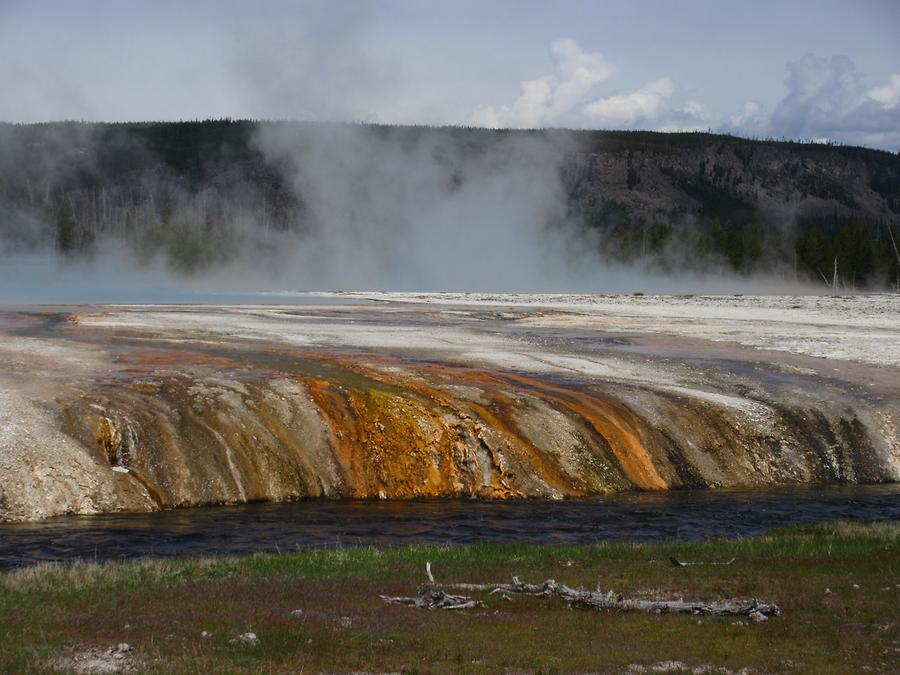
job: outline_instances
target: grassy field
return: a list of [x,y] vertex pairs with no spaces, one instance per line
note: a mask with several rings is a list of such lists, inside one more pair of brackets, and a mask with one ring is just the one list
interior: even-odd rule
[[[900,660],[900,524],[838,524],[781,530],[753,539],[643,545],[621,544],[578,546],[490,545],[435,547],[349,548],[240,557],[41,565],[0,574],[0,673],[25,673],[57,669],[87,672],[111,672],[115,668],[165,673],[402,672],[653,672],[794,672],[827,673],[894,672]],[[439,582],[507,581],[514,575],[533,583],[552,578],[570,585],[611,588],[628,595],[693,599],[758,598],[779,603],[783,614],[761,623],[736,618],[610,613],[568,608],[557,599],[483,596],[487,607],[463,611],[429,611],[385,604],[378,595],[412,595],[424,580],[425,561],[431,561]],[[735,560],[732,565],[673,567],[668,557],[694,561]],[[118,643],[128,643],[131,649],[109,654]],[[251,631],[258,640],[236,638]]]

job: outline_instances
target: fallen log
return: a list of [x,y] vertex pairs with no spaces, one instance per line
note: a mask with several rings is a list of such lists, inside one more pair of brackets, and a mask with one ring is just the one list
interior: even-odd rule
[[434,589],[428,586],[423,586],[415,597],[393,596],[379,596],[389,604],[399,604],[424,609],[446,609],[450,610],[467,609],[483,606],[482,602],[460,595],[449,594],[443,591]]
[[613,591],[591,591],[581,588],[572,588],[551,579],[541,584],[526,584],[514,577],[512,584],[445,584],[445,588],[493,593],[520,594],[547,597],[559,597],[574,606],[589,607],[602,610],[713,615],[748,615],[758,612],[767,616],[776,616],[781,613],[777,604],[761,602],[755,598],[746,603],[730,600],[708,602],[677,600],[663,600],[628,598]]
[[735,558],[725,561],[697,561],[693,562],[685,561],[681,561],[673,556],[669,558],[672,565],[676,567],[680,567],[702,565],[730,565],[735,562]]
[[602,592],[599,587],[594,592],[581,588],[572,588],[550,579],[541,584],[527,584],[514,577],[511,583],[497,583],[481,584],[471,583],[435,584],[430,562],[425,569],[430,582],[422,587],[415,597],[395,597],[381,596],[386,602],[430,609],[466,609],[484,604],[465,596],[448,594],[437,587],[462,591],[527,595],[545,597],[558,597],[573,606],[612,611],[631,611],[649,613],[671,613],[701,615],[749,616],[779,616],[780,610],[777,604],[761,602],[755,598],[746,602],[726,600],[708,602],[696,601],[629,598],[612,591]]

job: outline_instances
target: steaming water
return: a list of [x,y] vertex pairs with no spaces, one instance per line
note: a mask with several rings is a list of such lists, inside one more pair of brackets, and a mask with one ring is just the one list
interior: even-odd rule
[[[366,304],[366,300],[331,296],[322,298],[306,291],[247,290],[254,288],[254,281],[230,284],[219,278],[186,280],[152,270],[126,269],[120,262],[94,266],[87,263],[66,265],[53,257],[5,257],[0,254],[0,303],[7,310],[21,309],[38,304],[62,305],[71,304],[326,304]],[[233,286],[236,290],[221,290]]]
[[244,553],[353,545],[470,543],[475,542],[590,543],[604,541],[643,541],[751,536],[773,527],[838,519],[900,521],[900,485],[735,491],[713,491],[648,493],[558,502],[536,501],[498,502],[434,501],[388,502],[348,501],[315,501],[185,509],[158,513],[59,518],[37,523],[0,525],[0,569],[47,561]]

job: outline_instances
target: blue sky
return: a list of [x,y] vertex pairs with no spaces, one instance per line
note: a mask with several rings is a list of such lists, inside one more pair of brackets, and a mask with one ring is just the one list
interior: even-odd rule
[[900,150],[900,2],[893,0],[746,2],[709,1],[551,2],[498,0],[438,2],[404,0],[307,2],[220,2],[0,0],[0,119],[10,121],[188,119],[225,116],[513,126],[665,129],[711,129],[749,135],[821,139]]

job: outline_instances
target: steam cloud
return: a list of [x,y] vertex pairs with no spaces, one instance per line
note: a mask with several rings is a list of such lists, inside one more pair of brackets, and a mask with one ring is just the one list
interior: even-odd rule
[[444,290],[556,290],[581,287],[579,241],[582,230],[567,218],[567,202],[560,175],[561,163],[571,142],[565,134],[529,136],[498,134],[486,148],[473,148],[454,140],[452,130],[423,134],[381,133],[356,125],[322,125],[311,135],[296,125],[263,125],[260,130],[258,145],[276,163],[286,167],[291,184],[303,199],[310,228],[298,241],[288,266],[290,280],[304,287],[363,288]]
[[[53,226],[25,211],[4,210],[0,241],[0,299],[7,301],[223,301],[228,294],[270,290],[379,290],[553,292],[666,292],[784,290],[785,279],[737,278],[705,262],[703,275],[690,271],[690,251],[680,250],[676,240],[662,253],[671,276],[654,273],[652,259],[626,267],[601,256],[601,232],[585,226],[572,209],[563,174],[580,149],[573,133],[558,131],[520,133],[385,127],[322,123],[265,123],[258,125],[251,143],[265,162],[211,167],[199,185],[187,186],[179,175],[152,168],[65,200],[84,221],[94,222],[96,241],[87,254],[64,257],[54,254]],[[38,204],[47,185],[73,175],[100,171],[100,156],[109,149],[94,127],[56,128],[41,143],[22,146],[20,134],[0,134],[6,159],[3,171],[10,171],[28,152],[40,178],[26,184]],[[267,180],[287,186],[293,205],[284,211],[284,226],[274,227]],[[202,265],[189,269],[176,265],[185,248],[201,258]],[[151,151],[130,137],[124,142],[130,156],[143,156]],[[274,174],[261,183],[250,174],[261,171]],[[167,224],[160,225],[160,211],[167,211]]]

